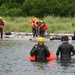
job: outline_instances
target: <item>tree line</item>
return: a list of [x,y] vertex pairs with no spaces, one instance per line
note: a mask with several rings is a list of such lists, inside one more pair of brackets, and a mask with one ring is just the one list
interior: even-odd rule
[[59,16],[63,17],[61,16],[68,17],[69,16],[74,17],[75,15],[75,0],[0,0],[0,16],[11,16],[12,17],[17,16],[21,16],[25,17],[30,16],[35,16],[41,18],[39,17],[49,16],[47,15],[54,16]]

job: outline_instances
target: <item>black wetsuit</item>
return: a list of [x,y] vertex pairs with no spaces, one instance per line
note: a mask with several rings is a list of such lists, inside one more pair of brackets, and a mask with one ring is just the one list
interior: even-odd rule
[[32,26],[33,37],[37,37],[38,35],[38,30],[36,26],[34,26],[33,28]]
[[44,27],[47,25],[43,22],[39,22],[38,24],[38,28],[42,23],[44,25],[40,28],[39,33],[40,37],[44,37],[45,32]]
[[[35,21],[33,19],[32,21],[34,24],[34,26],[32,28],[33,38],[36,37],[38,37],[38,29],[36,25],[35,25]],[[37,22],[36,22],[37,25],[39,23]]]
[[46,60],[46,56],[47,58],[50,54],[47,46],[44,45],[44,43],[41,47],[38,43],[37,45],[35,45],[32,49],[30,53],[31,56],[35,56],[34,55],[36,56],[36,61],[41,62],[45,62]]
[[63,59],[71,59],[71,53],[75,54],[74,47],[70,44],[68,42],[64,42],[66,43],[63,43],[59,46],[57,51],[56,54],[58,57],[60,52],[60,58]]
[[[2,40],[3,38],[3,28],[0,28],[1,38]],[[4,26],[4,22],[2,21],[0,21],[0,25],[3,26]]]

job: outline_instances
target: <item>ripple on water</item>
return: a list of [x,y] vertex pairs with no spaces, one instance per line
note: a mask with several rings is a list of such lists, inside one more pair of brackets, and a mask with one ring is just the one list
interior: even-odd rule
[[[0,41],[0,75],[64,75],[62,74],[66,75],[64,74],[69,75],[75,75],[75,69],[74,71],[75,67],[75,55],[72,59],[71,62],[66,64],[62,64],[61,62],[56,60],[55,61],[51,61],[46,63],[44,63],[30,62],[28,59],[28,57],[30,53],[31,48],[37,43],[35,42],[30,41],[26,40],[28,41],[22,40],[11,40],[7,41],[5,39],[4,41]],[[55,55],[57,48],[61,43],[60,41],[47,41],[44,43],[48,46],[49,50],[52,50]],[[75,45],[75,43],[70,42],[72,43],[71,44]]]

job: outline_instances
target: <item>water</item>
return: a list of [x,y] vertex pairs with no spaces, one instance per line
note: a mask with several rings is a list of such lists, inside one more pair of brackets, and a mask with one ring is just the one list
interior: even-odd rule
[[[56,60],[45,63],[30,62],[28,59],[29,54],[31,49],[36,43],[37,42],[33,42],[26,40],[28,41],[24,40],[2,40],[4,41],[0,41],[0,75],[75,75],[75,56],[73,56],[71,62],[65,63],[63,63],[58,60]],[[52,50],[55,55],[56,53],[56,51],[58,47],[61,43],[60,41],[48,41],[44,43],[48,46],[49,50]],[[71,44],[75,46],[75,42],[70,42]]]

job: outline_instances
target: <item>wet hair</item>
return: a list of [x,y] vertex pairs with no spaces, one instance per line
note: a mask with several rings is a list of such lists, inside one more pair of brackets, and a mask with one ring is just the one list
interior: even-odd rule
[[67,35],[61,37],[61,41],[68,41],[69,39]]

